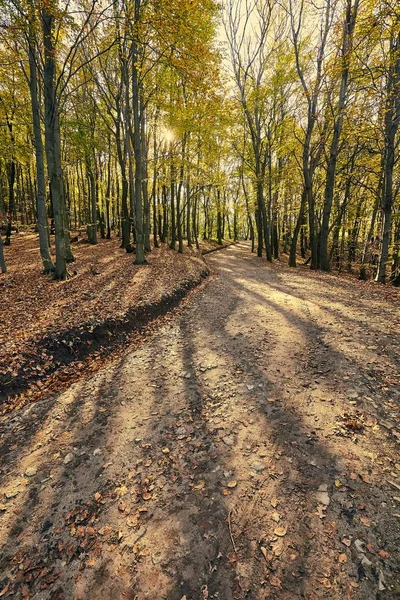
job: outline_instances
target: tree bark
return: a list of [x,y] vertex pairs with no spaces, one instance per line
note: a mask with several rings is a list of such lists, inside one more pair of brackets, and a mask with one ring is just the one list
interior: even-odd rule
[[386,270],[389,253],[392,215],[392,209],[394,201],[393,188],[393,172],[395,161],[395,142],[400,120],[400,32],[392,36],[390,43],[390,66],[387,81],[384,123],[385,140],[384,157],[384,173],[383,190],[381,206],[383,215],[382,236],[382,242],[378,268],[376,277],[376,281],[382,283],[386,283]]
[[343,36],[341,54],[342,65],[341,80],[336,117],[334,121],[333,136],[331,143],[327,169],[324,200],[323,215],[320,236],[320,268],[325,271],[329,271],[330,267],[328,250],[329,224],[331,213],[333,200],[337,162],[339,143],[342,129],[347,93],[349,74],[349,54],[352,48],[352,42],[354,29],[358,10],[359,0],[355,0],[352,6],[352,0],[347,0],[346,11],[343,27]]
[[0,236],[0,266],[2,274],[7,272],[4,254],[4,248],[3,241],[1,235]]
[[[144,110],[141,106],[140,82],[139,79],[138,65],[140,54],[138,35],[136,32],[133,37],[132,48],[132,96],[133,118],[133,146],[135,161],[135,219],[136,241],[136,254],[134,263],[138,265],[146,264],[144,245],[144,227],[142,197],[143,176],[142,129],[141,110]],[[134,6],[135,24],[137,28],[140,18],[140,14],[141,0],[135,0]]]
[[42,28],[45,60],[44,65],[44,93],[45,115],[45,144],[48,170],[55,227],[56,264],[54,274],[56,279],[67,279],[68,275],[67,268],[67,250],[69,246],[69,232],[66,228],[67,220],[61,160],[61,150],[58,101],[55,86],[55,49],[53,44],[54,22],[54,15],[44,6],[41,12]]
[[47,216],[45,171],[44,160],[44,152],[41,128],[40,110],[38,96],[37,67],[36,44],[34,24],[32,20],[29,25],[29,83],[31,102],[33,124],[35,148],[36,168],[37,192],[36,206],[37,210],[37,224],[38,228],[40,253],[45,274],[54,272],[54,265],[51,258],[49,244],[49,236]]

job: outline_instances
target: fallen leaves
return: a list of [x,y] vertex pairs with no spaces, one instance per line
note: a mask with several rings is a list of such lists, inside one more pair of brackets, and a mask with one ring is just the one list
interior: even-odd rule
[[121,486],[116,488],[115,487],[114,493],[116,496],[120,498],[128,494],[128,488],[124,485]]
[[127,526],[131,528],[135,528],[138,526],[139,522],[139,516],[140,515],[136,514],[127,517],[126,522]]
[[279,588],[281,588],[281,580],[275,575],[271,573],[270,575],[269,573],[268,582],[269,582],[271,586]]
[[361,476],[360,477],[363,482],[369,484],[371,483],[371,481],[370,477],[368,473],[363,473],[359,475]]
[[20,489],[14,488],[12,489],[10,489],[5,492],[5,497],[8,499],[12,499],[16,497],[21,491]]
[[272,520],[277,523],[279,522],[281,517],[279,513],[275,511],[271,514],[271,516]]
[[74,458],[74,454],[71,452],[65,456],[65,457],[63,461],[64,465],[68,465]]
[[262,547],[261,545],[260,550],[264,557],[267,562],[269,563],[272,557],[272,554],[268,552],[266,548],[263,545]]
[[287,526],[281,526],[283,527],[278,527],[274,529],[274,534],[279,537],[284,537],[287,533]]
[[[7,386],[9,400],[0,406],[0,415],[42,398],[44,392],[52,392],[79,378],[82,374],[97,371],[103,362],[99,358],[108,355],[111,345],[120,345],[135,326],[129,320],[130,313],[138,307],[149,305],[148,316],[159,300],[172,298],[174,292],[189,283],[200,281],[206,270],[204,263],[196,254],[185,250],[184,255],[171,252],[164,246],[153,250],[146,269],[134,265],[131,256],[120,249],[120,242],[117,237],[110,240],[99,239],[97,245],[74,244],[73,250],[76,261],[73,266],[79,275],[64,282],[57,283],[41,274],[37,235],[26,232],[17,235],[7,250],[8,278],[12,285],[2,286],[2,301],[8,308],[2,315],[2,331],[7,342],[0,357],[0,387]],[[93,278],[93,265],[100,274]]]
[[8,592],[10,588],[11,582],[12,581],[8,581],[4,588],[0,591],[0,597],[1,597],[5,596]]
[[25,476],[30,478],[35,476],[37,473],[37,467],[30,467],[26,469],[24,473]]
[[318,579],[318,582],[323,585],[326,589],[330,589],[332,588],[332,584],[329,578],[325,577],[323,577]]
[[204,480],[200,480],[197,484],[193,486],[193,489],[196,490],[200,491],[204,489],[205,487],[205,482]]

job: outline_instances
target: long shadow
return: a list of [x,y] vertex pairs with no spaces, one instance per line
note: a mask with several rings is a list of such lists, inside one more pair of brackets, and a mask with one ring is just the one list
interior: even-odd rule
[[[244,338],[238,343],[227,330],[226,323],[240,300],[241,287],[233,280],[229,293],[225,294],[226,312],[223,319],[208,309],[194,320],[186,315],[180,322],[183,364],[184,379],[186,399],[190,406],[190,412],[196,424],[196,441],[200,440],[202,449],[199,454],[190,442],[181,457],[187,457],[187,464],[195,459],[197,477],[203,478],[205,489],[211,487],[212,498],[202,490],[184,489],[178,503],[171,502],[168,516],[171,520],[178,511],[181,528],[180,543],[186,550],[186,556],[180,556],[176,547],[171,547],[169,561],[162,563],[172,576],[176,573],[174,586],[161,596],[173,600],[178,599],[185,595],[189,598],[198,598],[202,585],[207,585],[207,591],[224,599],[258,597],[254,581],[261,581],[265,569],[257,540],[260,532],[260,522],[256,532],[246,516],[246,506],[254,504],[256,492],[247,490],[244,494],[228,496],[230,503],[221,493],[221,469],[231,470],[237,457],[237,438],[234,449],[221,442],[212,421],[213,412],[218,406],[213,389],[208,389],[200,374],[196,353],[199,339],[193,331],[193,326],[212,349],[222,347],[221,356],[226,350],[230,363],[243,366],[243,354],[248,356],[247,364],[251,365],[251,377],[263,385],[262,394],[274,394],[278,400],[282,392],[259,368],[254,357],[254,347],[251,341]],[[258,421],[268,443],[278,451],[289,455],[291,462],[282,475],[271,472],[266,479],[284,478],[275,487],[279,497],[291,502],[295,499],[304,503],[303,495],[317,489],[324,481],[331,481],[337,471],[336,459],[307,427],[293,406],[288,409],[278,404],[270,409],[263,401],[261,410],[257,404]],[[307,560],[312,548],[310,537],[310,523],[302,521],[298,518],[302,511],[296,511],[296,515],[284,515],[294,537],[300,540],[295,564],[291,565],[294,576],[289,570],[282,585],[293,592],[293,586],[302,594],[305,588],[302,583],[308,570]],[[243,521],[234,525],[239,551],[240,569],[236,564],[236,558],[230,563],[229,556],[232,550],[226,518],[233,512]],[[324,476],[310,485],[310,481],[315,475],[315,467],[309,463],[317,461],[324,470]],[[264,521],[263,525],[270,528],[266,535],[265,544],[273,539],[273,521]],[[270,497],[263,496],[258,502],[265,512],[270,508]],[[253,528],[250,539],[246,532],[246,527]],[[191,518],[187,517],[188,503],[193,514]],[[255,545],[255,556],[248,557]],[[307,444],[305,453],[301,440]],[[202,527],[206,529],[206,543]]]
[[[97,543],[93,529],[100,520],[105,506],[94,497],[100,487],[105,498],[115,486],[115,481],[101,478],[104,472],[105,448],[109,434],[107,427],[108,418],[116,412],[115,387],[113,392],[104,383],[107,373],[97,375],[96,387],[88,392],[84,383],[73,387],[73,398],[64,403],[62,399],[68,392],[53,401],[43,401],[46,409],[37,413],[37,422],[34,429],[29,429],[30,438],[26,437],[11,465],[17,475],[20,468],[22,458],[43,445],[49,447],[43,454],[35,457],[34,463],[36,471],[20,494],[7,505],[7,511],[2,514],[0,569],[0,591],[9,586],[6,596],[23,593],[27,598],[42,590],[53,587],[51,598],[63,599],[78,598],[69,588],[71,574],[77,575],[84,565],[90,551],[95,550]],[[35,433],[51,425],[52,436],[36,446]],[[69,454],[70,458],[66,464],[62,459]],[[53,447],[59,449],[56,456],[52,452]],[[115,368],[117,379],[119,368],[118,364]],[[96,448],[101,450],[100,456],[95,452]],[[70,535],[64,535],[69,529]]]
[[[143,539],[149,546],[152,561],[141,558],[131,589],[134,594],[169,599],[198,598],[206,587],[208,591],[224,589],[226,599],[234,598],[234,590],[239,589],[233,562],[229,563],[227,556],[233,552],[228,523],[228,509],[224,500],[223,490],[228,493],[226,473],[230,470],[229,451],[219,446],[218,429],[211,428],[206,417],[211,405],[218,401],[202,379],[196,357],[197,348],[191,330],[192,324],[183,317],[178,328],[172,328],[169,351],[173,352],[175,371],[159,369],[166,354],[166,334],[154,340],[151,359],[146,369],[154,390],[149,412],[158,416],[151,418],[142,440],[151,440],[151,448],[142,447],[143,459],[152,459],[140,481],[162,481],[162,495],[150,501],[152,516],[145,524],[147,532]],[[163,456],[162,449],[169,451]]]
[[[258,385],[262,384],[262,391],[255,394],[258,400],[265,400],[266,395],[272,395],[277,401],[273,407],[264,401],[257,405],[259,426],[265,433],[265,438],[272,447],[290,458],[290,463],[285,466],[283,475],[278,477],[281,481],[275,488],[275,492],[281,503],[283,498],[293,506],[295,501],[299,502],[301,510],[294,510],[294,514],[286,513],[285,520],[291,534],[291,538],[296,540],[293,549],[297,551],[296,558],[282,580],[282,588],[292,592],[294,588],[300,598],[306,588],[306,574],[308,570],[308,558],[313,549],[309,534],[311,529],[310,518],[302,519],[302,512],[305,494],[316,490],[320,484],[333,481],[338,468],[336,459],[326,448],[323,441],[303,423],[302,419],[293,405],[288,408],[279,402],[282,397],[282,388],[271,382],[270,378],[257,365],[258,360],[254,353],[254,342],[241,335],[239,343],[227,330],[226,324],[215,323],[208,313],[206,318],[202,321],[205,336],[215,337],[215,330],[219,330],[232,363],[243,366],[243,357],[246,357],[247,376]],[[252,572],[252,576],[247,578],[247,594],[238,597],[254,598],[258,597],[254,582],[262,580],[262,573],[265,569],[260,562],[261,553],[249,559],[249,555],[254,548],[250,542],[257,540],[256,532],[252,529],[253,541],[242,533],[238,538],[243,554],[243,561]],[[268,547],[273,538],[274,522],[269,520],[264,542]],[[241,288],[235,280],[226,295],[239,297]],[[238,513],[245,515],[247,502],[239,499],[235,508]],[[265,511],[270,512],[270,497],[266,497],[261,500],[259,505]],[[303,319],[293,319],[292,315],[285,314],[292,325],[298,327],[305,323]],[[324,469],[324,475],[316,479],[315,468],[311,463],[317,463]],[[229,598],[228,590],[216,587],[210,591],[223,593],[222,598]],[[319,329],[312,326],[310,334],[314,340]],[[274,471],[269,474],[273,481],[276,476]],[[271,347],[265,359],[274,352]],[[271,309],[276,309],[274,304],[270,303]],[[314,511],[309,507],[308,515]]]
[[[358,537],[352,502],[347,506],[333,484],[343,465],[330,444],[307,422],[299,401],[293,396],[289,381],[270,371],[274,353],[281,352],[279,333],[257,321],[256,304],[262,306],[264,318],[278,316],[291,330],[305,335],[304,347],[316,346],[315,362],[328,353],[339,366],[346,357],[327,344],[319,352],[325,330],[301,315],[296,315],[245,285],[253,278],[254,258],[241,259],[239,250],[224,251],[216,260],[217,267],[235,268],[235,261],[245,260],[249,268],[242,277],[220,278],[169,327],[154,338],[148,348],[142,348],[94,378],[94,389],[86,389],[86,382],[74,387],[74,398],[59,422],[58,436],[69,430],[63,453],[72,448],[74,456],[68,465],[50,455],[43,460],[31,491],[16,503],[17,513],[9,518],[9,536],[5,541],[0,568],[12,582],[9,592],[21,593],[24,584],[33,596],[46,584],[55,600],[107,599],[145,597],[169,600],[197,599],[206,593],[221,600],[274,598],[311,598],[320,579],[335,562],[332,553],[343,535]],[[314,493],[323,483],[339,508],[326,510],[326,520],[317,514]],[[45,418],[49,419],[57,403],[45,405],[33,432],[17,440],[27,451]],[[353,566],[351,573],[361,584],[360,598],[375,598],[370,585]],[[334,590],[319,592],[334,600],[347,596],[341,581]],[[279,526],[288,527],[285,537],[276,536],[275,513],[280,512]],[[53,480],[42,490],[42,472],[53,472]],[[49,515],[40,525],[34,514],[40,502],[40,516]],[[261,460],[267,467],[260,472],[253,464]],[[240,317],[251,333],[240,332]],[[215,371],[199,361],[210,362],[218,363]],[[17,447],[14,458],[21,459],[24,449]],[[315,374],[306,367],[304,377],[311,379]],[[331,373],[320,389],[329,389]],[[229,489],[227,483],[237,478],[237,487]],[[353,481],[353,492],[356,496],[361,487]],[[8,582],[0,579],[0,593]],[[121,524],[129,521],[129,534]],[[232,319],[236,319],[236,332],[232,331]],[[162,362],[172,352],[173,361]],[[330,523],[340,517],[335,530]],[[369,492],[361,490],[367,500]]]
[[[318,439],[316,432],[311,430],[303,421],[296,408],[296,404],[292,402],[289,410],[278,404],[278,408],[267,409],[265,425],[270,437],[284,452],[289,454],[290,466],[286,481],[280,485],[280,493],[292,501],[296,499],[296,491],[308,506],[308,515],[313,514],[308,496],[310,491],[314,490],[322,483],[326,483],[332,492],[332,483],[340,466],[335,455],[328,450],[323,439]],[[315,560],[315,551],[321,552],[321,567],[324,554],[322,544],[311,543],[312,535],[310,523],[304,522],[299,525],[297,521],[292,520],[293,529],[298,531],[297,539],[302,541],[298,547],[298,556],[294,571],[286,574],[285,585],[307,588],[307,576],[318,567],[319,559]],[[310,338],[314,343],[322,335],[319,327],[293,315],[270,302],[271,309],[280,311],[295,327],[300,327],[303,332],[305,324]],[[243,354],[254,357],[254,341],[248,342],[242,337],[239,352],[225,326],[223,338],[229,340],[226,344],[232,354],[232,358],[237,362],[242,360]],[[252,364],[252,375],[257,381],[262,381],[266,389],[278,398],[282,396],[281,386],[272,383],[257,366],[257,359]],[[352,527],[352,519],[354,511],[346,509],[343,513],[343,518],[338,528],[344,534],[356,529]],[[208,319],[204,322],[210,336],[216,333],[213,324]],[[325,469],[316,479],[315,475],[315,462]],[[341,353],[335,352],[328,348],[330,355],[340,361]],[[369,598],[376,593],[367,587],[364,592]],[[230,291],[233,295],[237,289],[237,281]],[[365,492],[364,497],[370,499],[372,495]],[[308,564],[308,559],[313,552],[313,560]],[[345,593],[343,588],[338,597]],[[303,596],[301,589],[298,595]],[[293,476],[293,464],[295,473]],[[278,597],[276,591],[274,597]]]
[[[370,310],[370,305],[366,306],[359,300],[365,298],[361,295],[364,290],[369,301],[371,298],[375,303],[379,304],[381,313],[393,316],[394,303],[386,300],[381,289],[377,290],[363,289],[365,282],[343,281],[337,276],[319,272],[309,271],[301,273],[288,268],[278,272],[265,262],[258,271],[248,272],[248,278],[257,280],[264,277],[266,284],[294,297],[311,303],[323,310],[328,311],[340,321],[346,321],[350,325],[360,326],[363,321],[363,314]],[[356,308],[357,316],[353,318],[338,309],[331,306],[337,299],[347,307]],[[368,332],[382,334],[382,327],[376,326],[369,318],[367,326]],[[312,296],[306,291],[302,291],[308,282],[318,284],[318,288],[312,290]],[[290,277],[290,284],[284,281],[284,277]],[[382,292],[382,297],[376,297],[378,291]],[[370,316],[367,313],[365,318]]]
[[[314,324],[309,320],[287,311],[285,318],[292,326],[297,327],[303,331],[309,331],[311,339],[319,342],[319,356],[312,358],[314,364],[315,375],[324,379],[335,376],[335,369],[337,378],[333,381],[337,391],[349,392],[349,383],[342,379],[341,374],[342,367],[349,369],[354,368],[361,382],[364,393],[370,400],[365,400],[362,396],[356,400],[359,408],[365,408],[383,422],[388,419],[387,406],[375,402],[371,407],[371,397],[375,396],[378,388],[385,390],[385,395],[389,397],[396,403],[400,403],[400,395],[395,385],[388,386],[387,376],[388,372],[383,370],[372,363],[366,362],[363,356],[348,355],[343,351],[339,352],[333,349],[332,344],[328,343],[329,337],[329,327]],[[276,282],[277,277],[272,274],[271,279],[265,282],[269,289],[275,290],[290,297],[294,297],[309,302],[306,295],[293,293],[289,285]],[[358,339],[351,319],[347,319],[340,314],[334,316],[339,319],[337,324],[342,330],[344,335],[351,335]],[[270,305],[272,309],[281,314],[285,314],[276,303],[269,301],[261,294],[246,287],[246,292],[259,302]],[[392,348],[386,339],[386,335],[380,330],[380,336],[386,340],[386,356],[392,356],[392,369],[395,376],[397,372],[398,356],[394,347]],[[323,357],[322,362],[326,363],[329,357],[329,374],[321,372],[321,350]],[[373,342],[377,343],[376,334],[368,331],[362,333],[366,335],[371,334]],[[256,281],[254,274],[250,274],[249,279]],[[319,309],[327,307],[317,304]],[[328,307],[327,311],[335,313]]]

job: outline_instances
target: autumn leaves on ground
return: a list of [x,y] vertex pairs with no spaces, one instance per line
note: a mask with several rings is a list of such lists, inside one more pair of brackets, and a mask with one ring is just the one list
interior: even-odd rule
[[[212,275],[171,312],[161,318],[111,359],[99,354],[97,372],[86,373],[59,393],[34,391],[34,379],[21,396],[20,408],[10,400],[1,420],[0,597],[48,600],[124,599],[305,599],[391,600],[400,597],[399,542],[400,538],[399,379],[399,296],[397,290],[317,272],[294,271],[279,263],[269,264],[251,254],[246,242],[206,256]],[[205,266],[197,256],[178,257],[183,271],[170,273],[174,283],[199,276]],[[125,277],[142,281],[149,267],[132,267],[127,257]],[[118,280],[107,302],[118,290],[120,303],[132,289]],[[7,343],[22,343],[18,319]],[[76,312],[82,316],[88,307],[80,296]],[[158,289],[159,296],[171,288],[165,282]],[[50,284],[60,289],[71,282]],[[157,252],[168,261],[166,249]],[[104,275],[86,275],[87,281]],[[36,320],[47,317],[38,311]]]

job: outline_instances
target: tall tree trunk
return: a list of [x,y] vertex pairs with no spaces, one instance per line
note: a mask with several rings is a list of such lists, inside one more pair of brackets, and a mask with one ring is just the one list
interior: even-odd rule
[[152,196],[153,227],[153,243],[154,247],[159,248],[158,237],[158,217],[157,194],[157,188],[158,166],[158,160],[157,137],[157,129],[156,124],[154,129],[153,148],[153,157],[154,161],[153,166]]
[[44,158],[44,152],[41,128],[40,110],[38,96],[37,67],[35,24],[33,20],[33,1],[31,0],[32,6],[32,15],[29,27],[29,83],[31,102],[35,147],[36,169],[37,191],[37,199],[36,203],[40,253],[44,269],[44,273],[48,274],[54,271],[54,265],[51,259],[49,244],[49,237],[46,202],[46,188]]
[[109,135],[108,142],[108,150],[107,173],[107,184],[105,197],[106,209],[106,226],[107,230],[106,239],[111,239],[111,231],[110,210],[111,188],[111,141]]
[[144,245],[144,227],[142,197],[143,181],[143,164],[142,141],[143,132],[142,129],[141,110],[143,110],[141,103],[140,85],[138,66],[140,55],[139,43],[137,29],[140,19],[140,14],[141,0],[135,0],[134,6],[136,32],[133,37],[132,48],[132,96],[133,118],[133,145],[135,161],[135,209],[136,249],[136,254],[134,263],[138,265],[146,264]]
[[97,245],[97,204],[96,183],[94,174],[91,162],[89,156],[86,159],[86,168],[87,176],[89,180],[89,218],[90,220],[87,226],[87,230],[88,240],[90,244]]
[[222,245],[223,238],[222,229],[222,221],[220,193],[220,189],[218,187],[217,192],[217,241],[219,245]]
[[395,161],[395,142],[400,120],[400,31],[392,36],[390,43],[390,62],[389,71],[387,76],[386,99],[384,121],[385,140],[384,157],[384,176],[382,200],[381,205],[383,217],[381,250],[376,278],[379,283],[385,283],[386,279],[386,269],[388,260],[391,230],[392,210],[394,201],[393,188],[393,172]]
[[298,236],[304,221],[304,215],[305,211],[306,199],[307,198],[305,189],[303,189],[301,200],[300,208],[296,224],[291,241],[290,247],[289,262],[289,267],[296,267],[297,262],[296,260],[297,248]]
[[392,262],[391,277],[391,281],[396,287],[400,286],[400,218],[396,224],[394,235],[394,240]]
[[141,127],[142,155],[144,180],[142,185],[143,199],[143,224],[144,246],[145,253],[151,252],[150,235],[150,206],[148,188],[148,148],[147,143],[146,120],[146,114],[143,101],[141,101],[142,110],[140,111]]
[[[6,234],[6,239],[3,245],[9,246],[11,242],[12,221],[15,220],[15,190],[16,168],[16,163],[13,157],[8,163],[7,167],[8,183],[9,200],[8,201],[8,216]],[[12,131],[12,122],[10,125],[10,131]]]
[[242,186],[243,192],[244,194],[246,207],[248,223],[250,233],[251,245],[251,252],[253,253],[255,250],[255,236],[254,227],[250,210],[249,203],[249,199],[248,194],[244,180],[243,165],[240,171],[240,175]]
[[3,241],[1,235],[0,236],[0,268],[2,273],[6,273],[7,269],[6,270],[6,265],[4,255],[4,250]]
[[191,209],[190,186],[189,173],[186,182],[186,204],[187,208],[186,213],[186,226],[187,246],[192,249],[192,231],[191,226],[192,220]]
[[[129,188],[126,169],[126,157],[123,149],[123,145],[121,139],[121,134],[120,119],[118,119],[117,124],[116,143],[117,149],[118,161],[120,166],[122,182],[120,216],[121,238],[121,246],[119,247],[126,249],[130,244],[130,225],[129,220],[128,197]],[[121,115],[119,103],[117,103],[117,112]],[[119,198],[119,189],[117,192],[117,198]]]
[[56,262],[54,274],[56,279],[64,279],[68,278],[67,265],[67,251],[69,247],[69,232],[67,228],[67,217],[62,172],[58,100],[56,96],[55,81],[55,49],[53,44],[54,24],[54,15],[44,6],[41,13],[44,50],[44,93],[45,115],[45,144],[48,170],[55,227]]
[[163,221],[162,230],[160,237],[162,243],[165,243],[167,239],[168,235],[168,220],[167,197],[167,186],[163,183],[162,190],[162,214],[163,216],[162,221]]
[[170,179],[171,177],[170,186],[170,199],[171,221],[171,231],[170,248],[174,250],[176,249],[176,218],[175,197],[176,181],[175,168],[173,160],[172,152],[170,149],[170,162],[171,160],[170,169]]
[[343,33],[341,55],[342,64],[341,79],[337,110],[337,114],[334,120],[333,135],[331,143],[327,169],[324,200],[323,214],[320,237],[320,268],[325,271],[329,271],[330,267],[328,249],[329,225],[332,207],[335,183],[336,169],[339,144],[342,129],[347,93],[349,74],[349,63],[354,29],[358,10],[359,0],[351,0],[347,0],[346,8],[346,12],[343,25]]
[[184,170],[186,154],[186,147],[187,135],[185,132],[182,139],[182,143],[181,152],[182,153],[181,160],[181,164],[179,174],[179,182],[177,187],[176,202],[176,210],[178,246],[178,252],[182,254],[183,252],[183,243],[182,226],[181,201],[182,191],[184,179]]

